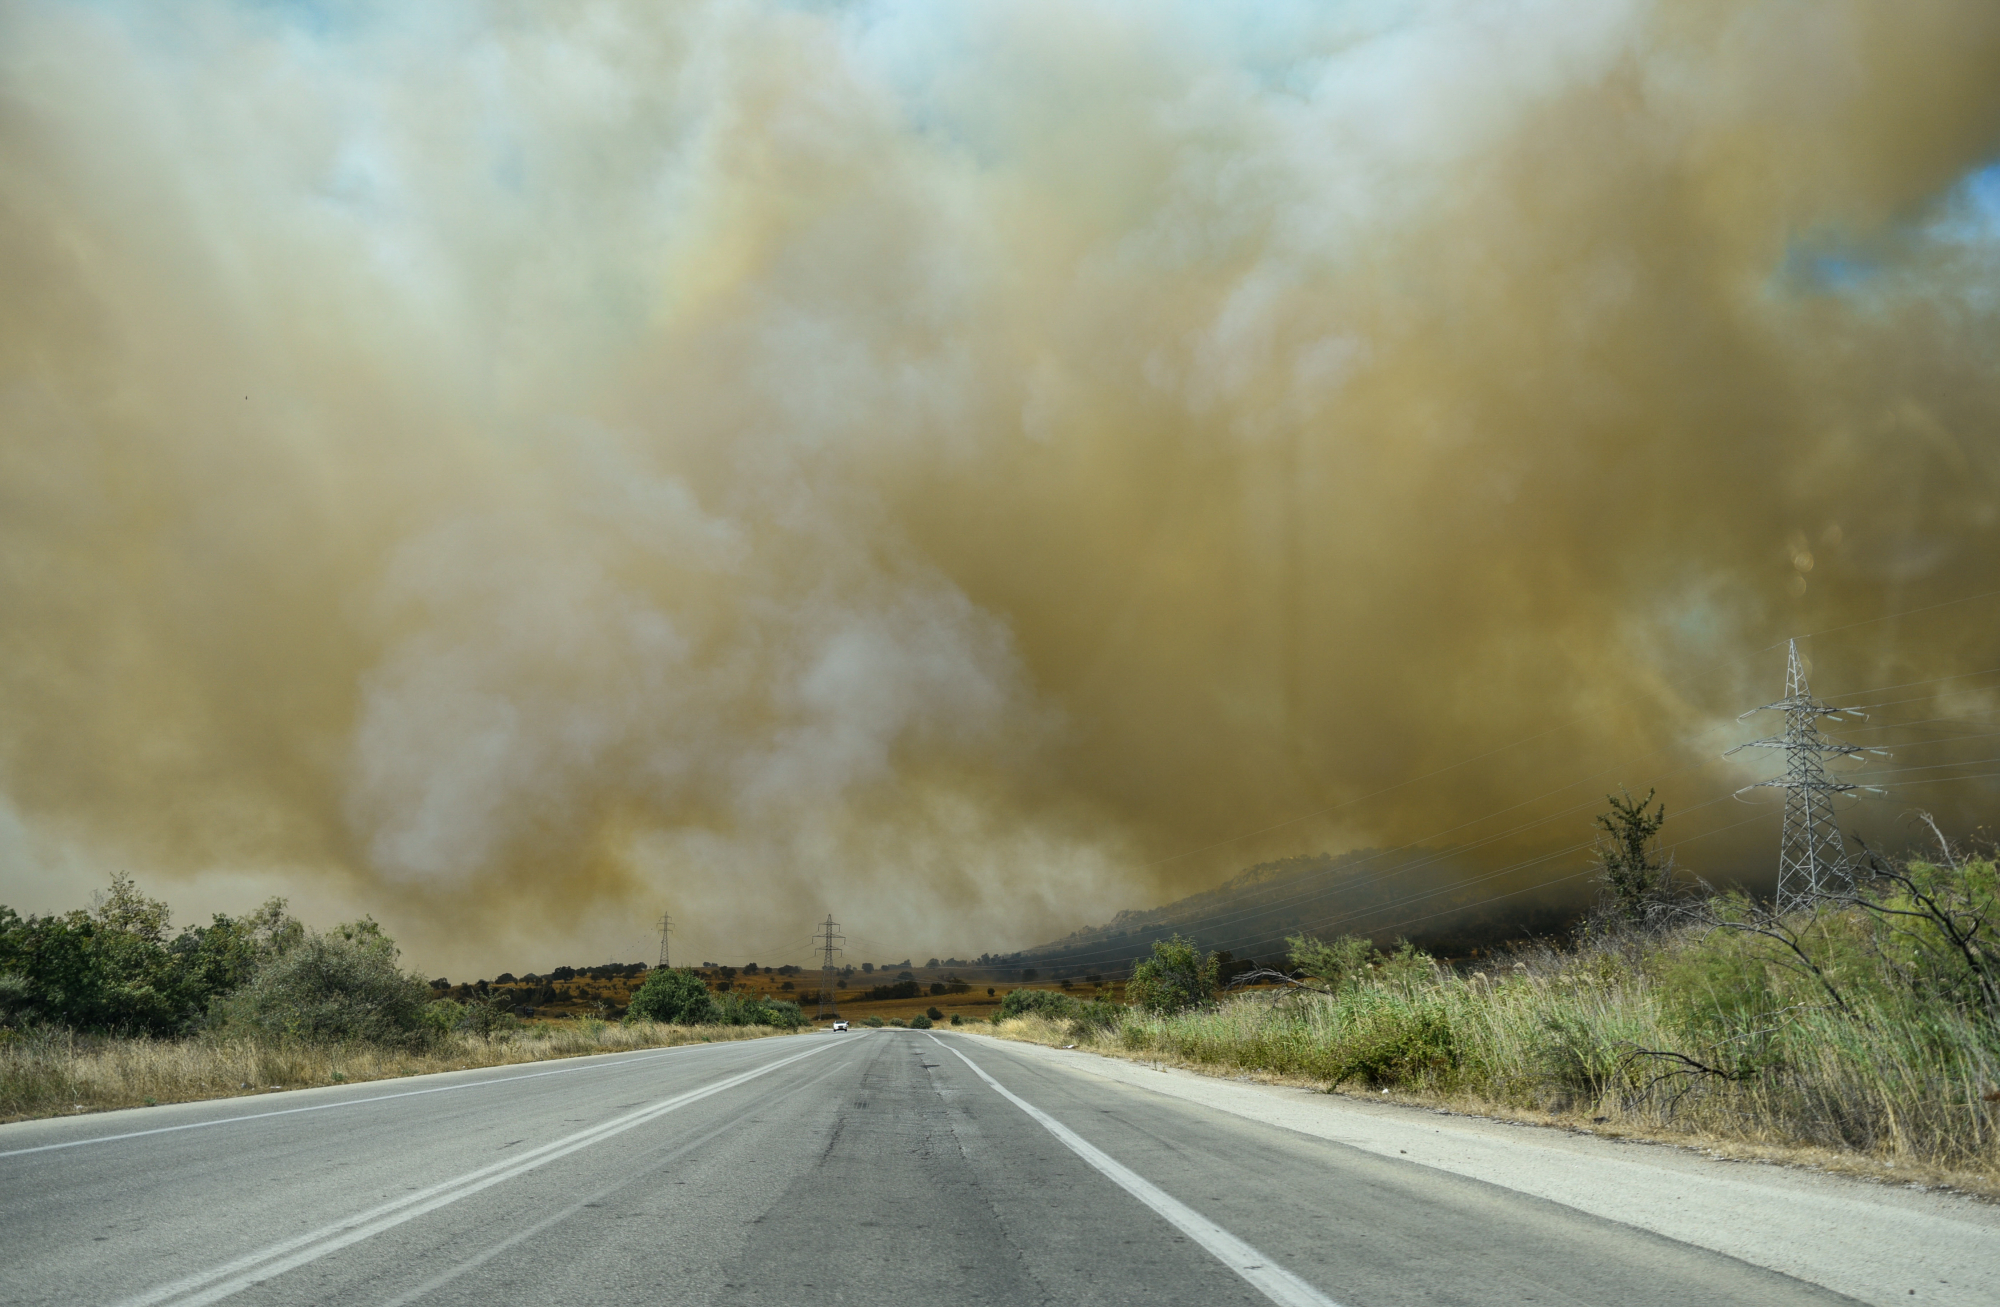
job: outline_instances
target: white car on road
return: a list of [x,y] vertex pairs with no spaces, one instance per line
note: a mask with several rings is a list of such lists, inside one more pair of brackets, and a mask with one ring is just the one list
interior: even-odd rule
[[844,1020],[837,1020],[832,1025],[831,1029],[836,1032],[844,1032],[849,1030],[849,1023]]

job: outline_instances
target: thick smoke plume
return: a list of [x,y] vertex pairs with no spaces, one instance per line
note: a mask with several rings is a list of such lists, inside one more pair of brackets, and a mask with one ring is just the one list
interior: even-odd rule
[[[1717,875],[1768,876],[1776,817],[1706,802],[1765,772],[1710,760],[1749,732],[1729,719],[1780,692],[1783,636],[1812,631],[1815,687],[1830,695],[1922,680],[1887,717],[1930,721],[1888,767],[1944,764],[1852,820],[1896,839],[1912,805],[1969,825],[1995,793],[1968,743],[1999,706],[2000,658],[1993,598],[1877,621],[2000,587],[2000,180],[2000,10],[1987,0],[1914,4],[1562,0],[1251,6],[1124,4],[81,5],[0,5],[0,899],[46,911],[123,865],[178,902],[290,893],[307,910],[375,912],[433,970],[645,955],[646,919],[671,904],[688,953],[784,960],[830,908],[866,956],[1015,948],[1291,852],[1486,838],[1493,867],[1588,837],[1590,800],[1662,774],[1686,863]],[[1495,881],[1496,891],[1577,871],[1580,854]]]

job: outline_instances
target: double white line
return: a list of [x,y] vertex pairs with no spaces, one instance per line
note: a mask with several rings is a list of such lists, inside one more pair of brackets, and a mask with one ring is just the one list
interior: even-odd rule
[[214,1302],[512,1178],[704,1099],[842,1044],[830,1043],[674,1096],[504,1160],[411,1193],[348,1218],[120,1301],[114,1307],[197,1307]]

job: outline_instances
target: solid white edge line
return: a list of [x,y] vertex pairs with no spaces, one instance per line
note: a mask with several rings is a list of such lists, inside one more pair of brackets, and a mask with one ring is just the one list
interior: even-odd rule
[[[462,1083],[277,1110],[87,1138],[0,1152],[0,1159],[111,1142],[153,1135],[241,1123],[269,1118],[358,1106],[401,1098],[467,1090],[581,1071],[614,1069],[651,1061],[673,1054],[709,1048],[743,1047],[753,1041],[728,1041],[681,1045],[659,1050],[634,1050],[630,1053],[588,1054],[583,1058],[622,1058],[622,1061],[596,1061],[525,1074]],[[237,1099],[190,1100],[190,1105],[202,1102],[220,1103]],[[39,1118],[74,1120],[81,1118]]]
[[427,1213],[663,1115],[839,1045],[827,1043],[695,1090],[687,1091],[543,1145],[523,1155],[504,1159],[316,1229],[116,1302],[115,1307],[151,1307],[172,1300],[180,1307],[199,1307]]
[[992,1089],[1034,1119],[1074,1153],[1148,1207],[1281,1307],[1339,1307],[1339,1304],[1232,1233],[1177,1200],[1092,1145],[1046,1113],[1010,1091],[959,1050],[932,1034],[932,1040],[959,1058]]

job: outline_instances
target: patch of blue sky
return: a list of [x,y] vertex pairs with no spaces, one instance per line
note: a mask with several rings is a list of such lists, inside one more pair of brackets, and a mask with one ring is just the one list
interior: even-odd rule
[[1825,230],[1801,233],[1788,246],[1777,277],[1780,284],[1795,293],[1853,296],[1871,292],[1878,282],[1893,282],[1895,274],[1939,245],[2000,253],[2000,160],[1971,169],[1929,205],[1921,215],[1878,232],[1859,235]]
[[1788,251],[1783,274],[1793,287],[1815,293],[1838,294],[1859,290],[1883,271],[1884,261],[1854,249],[1824,248],[1795,244]]
[[1945,201],[1941,216],[1930,225],[1926,233],[1934,239],[1958,245],[1988,245],[2000,240],[2000,161],[1994,161],[1970,172],[1952,190]]

